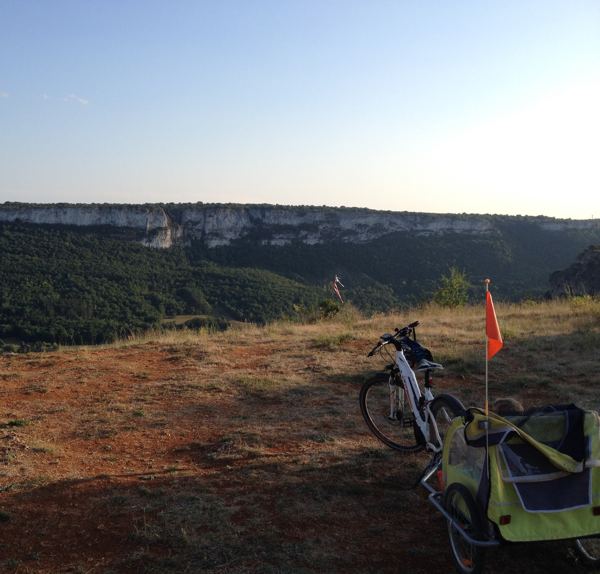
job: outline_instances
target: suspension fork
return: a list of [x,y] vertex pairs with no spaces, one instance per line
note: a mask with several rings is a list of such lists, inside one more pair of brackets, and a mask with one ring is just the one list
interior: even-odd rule
[[388,416],[390,420],[397,420],[397,414],[399,410],[403,411],[404,403],[404,399],[401,404],[401,395],[403,400],[404,398],[403,394],[405,392],[403,384],[399,384],[396,378],[396,375],[392,373],[388,381],[389,391],[389,401],[390,399],[389,408],[390,408]]

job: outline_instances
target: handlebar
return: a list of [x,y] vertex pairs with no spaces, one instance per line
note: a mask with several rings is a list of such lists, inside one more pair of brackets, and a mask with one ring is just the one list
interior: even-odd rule
[[366,356],[371,357],[377,352],[384,346],[395,341],[398,342],[401,338],[409,336],[411,333],[415,334],[415,328],[420,324],[418,320],[406,326],[401,328],[394,328],[394,335],[386,333],[380,337],[380,340],[375,346]]
[[395,333],[399,336],[406,336],[408,335],[420,324],[419,321],[416,321],[406,326],[401,329],[396,328],[394,329]]

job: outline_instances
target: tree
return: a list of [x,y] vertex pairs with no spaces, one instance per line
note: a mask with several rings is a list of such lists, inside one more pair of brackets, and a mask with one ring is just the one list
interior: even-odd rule
[[440,279],[439,286],[433,297],[434,302],[444,307],[453,307],[464,306],[468,300],[469,282],[464,272],[453,266],[449,270],[447,275],[443,275]]

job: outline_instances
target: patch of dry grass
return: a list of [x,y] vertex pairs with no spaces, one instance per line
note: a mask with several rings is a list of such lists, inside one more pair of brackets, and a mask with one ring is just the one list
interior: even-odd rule
[[[84,564],[100,564],[98,571],[114,572],[315,573],[397,573],[399,564],[409,572],[451,571],[444,522],[411,487],[427,459],[422,455],[404,457],[381,446],[369,433],[358,411],[358,390],[365,377],[385,364],[385,359],[365,357],[381,334],[419,319],[418,337],[447,368],[436,378],[436,392],[455,392],[466,404],[483,404],[485,310],[482,306],[451,309],[429,306],[401,314],[360,317],[353,310],[338,318],[307,325],[280,322],[265,326],[237,325],[222,333],[187,331],[156,332],[102,347],[65,348],[37,362],[24,357],[5,358],[0,367],[3,401],[1,421],[32,421],[28,425],[6,427],[0,469],[0,489],[4,489],[3,510],[13,518],[2,525],[6,543],[0,550],[0,564],[17,564],[20,572],[72,571]],[[513,395],[528,405],[573,401],[589,407],[598,407],[600,302],[585,299],[518,304],[495,304],[506,345],[490,364],[491,397]],[[506,548],[530,572],[575,571],[563,553],[535,561],[518,549]],[[489,574],[513,574],[515,561],[502,557],[489,563]]]
[[[383,364],[376,359],[369,361],[364,356],[380,335],[418,319],[421,324],[417,330],[419,338],[447,368],[439,381],[452,383],[450,389],[460,395],[462,379],[480,384],[484,372],[485,334],[485,305],[481,304],[451,309],[432,304],[400,314],[376,315],[369,319],[362,317],[351,308],[340,317],[311,324],[277,322],[264,326],[241,324],[224,333],[177,331],[166,333],[152,333],[113,345],[156,344],[180,347],[200,346],[207,351],[208,360],[226,368],[235,364],[228,355],[233,339],[236,346],[254,345],[257,341],[272,347],[272,363],[285,367],[290,358],[304,359],[312,372],[328,372],[334,377],[356,380]],[[512,394],[532,399],[538,394],[545,399],[554,393],[557,401],[571,395],[585,406],[596,406],[593,395],[594,385],[598,383],[598,366],[600,342],[600,300],[588,297],[541,302],[496,303],[496,309],[506,347],[490,364],[491,391],[496,395]],[[240,381],[252,393],[272,379],[267,375],[250,373]],[[467,400],[481,400],[467,383],[462,390]]]

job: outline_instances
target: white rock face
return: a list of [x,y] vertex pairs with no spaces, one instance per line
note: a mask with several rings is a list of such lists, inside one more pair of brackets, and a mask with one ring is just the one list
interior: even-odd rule
[[0,221],[7,222],[21,221],[26,223],[72,225],[81,226],[97,226],[106,225],[150,230],[167,227],[168,223],[168,217],[164,210],[159,207],[127,206],[115,205],[65,205],[31,206],[24,204],[17,205],[11,204],[0,205]]
[[5,204],[0,206],[0,222],[20,222],[34,224],[88,226],[107,226],[138,229],[144,232],[146,236],[142,243],[152,247],[163,248],[172,247],[175,234],[167,214],[161,207],[150,206],[102,205],[69,205],[63,204],[51,205]]
[[600,220],[594,219],[592,220],[550,220],[552,221],[544,220],[539,222],[540,228],[550,231],[582,230],[596,230],[600,229]]
[[371,241],[392,232],[409,231],[419,234],[438,234],[452,232],[480,234],[494,232],[490,219],[473,216],[423,214],[399,212],[381,212],[365,210],[300,207],[292,209],[275,206],[226,206],[209,205],[185,209],[180,219],[186,236],[201,239],[210,247],[225,245],[236,239],[263,233],[267,236],[259,240],[264,244],[283,245],[295,240],[308,244],[315,244],[334,239],[352,243],[361,243]]
[[[236,239],[250,238],[264,245],[282,246],[297,241],[312,245],[334,240],[352,243],[369,242],[393,232],[408,232],[420,235],[458,233],[479,235],[497,233],[493,218],[487,216],[389,212],[347,208],[292,207],[251,205],[180,205],[170,211],[158,205],[137,206],[102,204],[80,205],[72,204],[39,205],[7,203],[0,205],[0,222],[21,222],[33,224],[88,226],[108,226],[137,229],[143,232],[142,244],[155,248],[166,248],[193,240],[203,241],[208,247],[228,245]],[[600,220],[573,221],[544,218],[529,218],[530,222],[550,231],[564,231],[568,229],[600,229]]]

